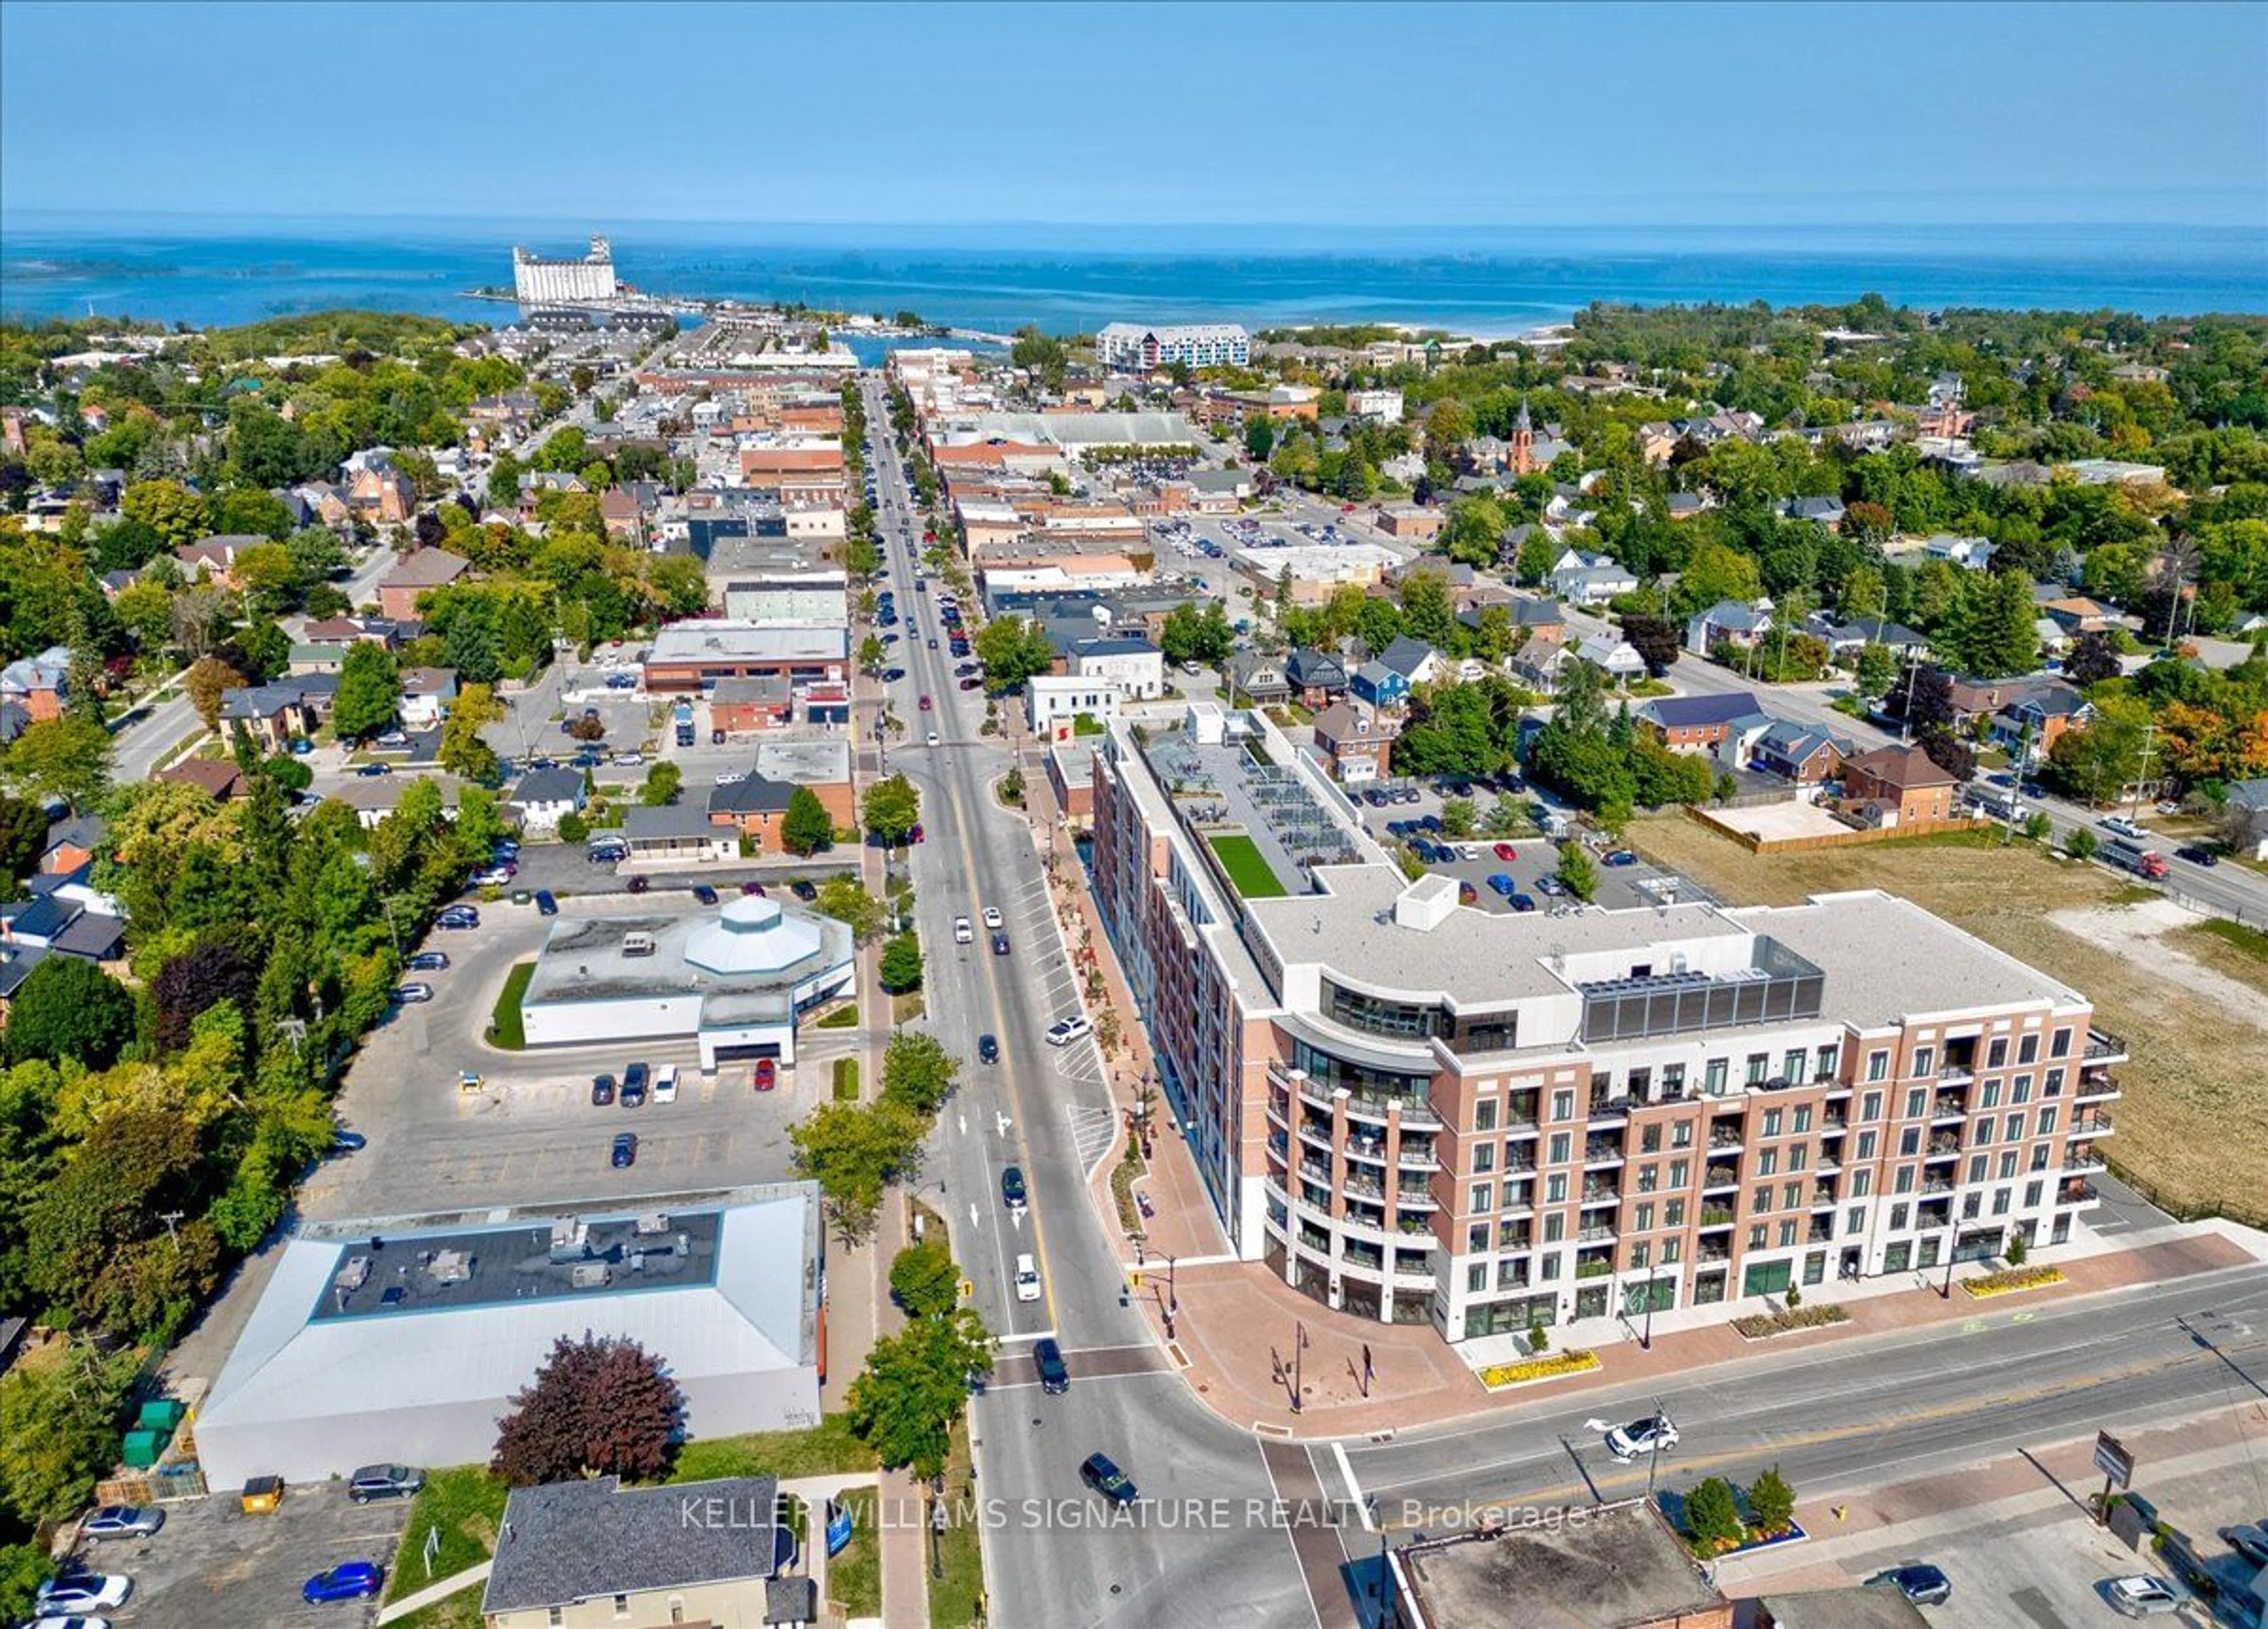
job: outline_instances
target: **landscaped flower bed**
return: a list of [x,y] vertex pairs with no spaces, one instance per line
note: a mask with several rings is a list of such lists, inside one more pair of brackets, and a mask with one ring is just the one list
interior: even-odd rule
[[1838,1304],[1824,1303],[1777,1312],[1744,1316],[1733,1321],[1733,1328],[1746,1339],[1764,1339],[1787,1333],[1830,1325],[1848,1321],[1849,1314]]
[[1970,1297],[1982,1298],[2035,1289],[2066,1281],[2066,1274],[2052,1265],[2007,1269],[1962,1280],[1962,1286]]
[[1477,1371],[1484,1385],[1491,1390],[1591,1371],[1602,1367],[1598,1357],[1587,1350],[1569,1350],[1518,1362],[1489,1366]]

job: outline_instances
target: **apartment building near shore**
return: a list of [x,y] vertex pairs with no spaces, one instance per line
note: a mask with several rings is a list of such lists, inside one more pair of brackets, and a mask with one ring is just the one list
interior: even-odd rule
[[1094,885],[1106,925],[1149,1030],[1164,1087],[1234,1249],[1336,1310],[1395,1323],[1430,1322],[1450,1340],[1619,1314],[1722,1305],[1728,1316],[1794,1286],[1906,1273],[2066,1241],[2089,1205],[2123,1044],[2093,1027],[2087,998],[1907,902],[1874,890],[1819,896],[1797,906],[1734,909],[1708,903],[1524,915],[1460,905],[1454,878],[1407,879],[1355,820],[1341,792],[1263,716],[1199,703],[1171,730],[1114,723],[1094,759]]

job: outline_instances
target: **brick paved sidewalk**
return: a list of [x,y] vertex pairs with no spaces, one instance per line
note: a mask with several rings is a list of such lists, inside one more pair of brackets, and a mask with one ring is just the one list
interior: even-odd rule
[[[1359,1435],[1445,1421],[1532,1403],[1544,1393],[1577,1392],[1661,1378],[1752,1355],[1759,1347],[1723,1323],[1656,1330],[1649,1351],[1631,1338],[1587,1345],[1602,1359],[1596,1371],[1493,1393],[1430,1324],[1388,1325],[1334,1313],[1290,1287],[1264,1264],[1222,1261],[1227,1247],[1192,1159],[1162,1111],[1147,1173],[1137,1185],[1152,1203],[1140,1253],[1144,1279],[1139,1301],[1160,1342],[1167,1343],[1167,1257],[1174,1258],[1171,1351],[1194,1391],[1231,1424],[1309,1438]],[[2135,1246],[2053,1262],[2067,1275],[2060,1286],[1983,1301],[1920,1287],[1859,1294],[1844,1301],[1849,1321],[1771,1339],[1772,1352],[2008,1313],[2067,1298],[2243,1264],[2261,1258],[2231,1237],[2198,1225]],[[1120,1021],[1122,1042],[1110,1065],[1114,1094],[1122,1109],[1121,1140],[1098,1168],[1090,1190],[1130,1270],[1138,1251],[1120,1227],[1108,1176],[1124,1139],[1123,1115],[1152,1058],[1131,995],[1107,945],[1093,897],[1066,836],[1057,834],[1050,894],[1076,955],[1084,929]],[[1045,864],[1057,813],[1044,772],[1025,766],[1034,842]],[[1292,1409],[1293,1372],[1301,1386],[1301,1409]]]

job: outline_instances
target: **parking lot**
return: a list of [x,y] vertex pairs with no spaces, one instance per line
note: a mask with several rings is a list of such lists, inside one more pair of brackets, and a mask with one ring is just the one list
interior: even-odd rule
[[[787,1127],[831,1087],[831,1057],[854,1044],[858,1031],[806,1029],[798,1065],[780,1071],[777,1090],[755,1093],[748,1064],[733,1065],[704,1080],[693,1038],[509,1052],[483,1039],[498,995],[515,962],[534,956],[549,924],[530,906],[482,905],[479,928],[433,933],[427,945],[451,955],[449,969],[416,975],[434,987],[432,1001],[398,1007],[375,1031],[351,1068],[338,1103],[342,1121],[368,1137],[364,1149],[329,1159],[303,1190],[308,1214],[330,1218],[399,1214],[487,1204],[598,1199],[781,1180],[791,1172]],[[681,1084],[676,1102],[598,1108],[591,1102],[592,1077],[601,1071],[619,1077],[631,1060],[679,1065]],[[614,1136],[627,1130],[640,1137],[635,1165],[617,1170],[608,1162]],[[648,900],[644,909],[703,909],[675,895]],[[460,1091],[458,1074],[469,1068],[483,1077],[482,1090]],[[638,909],[624,900],[591,908],[618,911]]]
[[339,1484],[293,1485],[273,1514],[244,1515],[236,1491],[165,1505],[166,1526],[151,1540],[110,1541],[85,1548],[88,1565],[132,1579],[132,1594],[125,1605],[101,1614],[123,1629],[310,1629],[371,1624],[377,1618],[375,1601],[308,1605],[300,1596],[305,1581],[343,1561],[368,1559],[390,1568],[410,1506],[406,1500],[351,1504]]

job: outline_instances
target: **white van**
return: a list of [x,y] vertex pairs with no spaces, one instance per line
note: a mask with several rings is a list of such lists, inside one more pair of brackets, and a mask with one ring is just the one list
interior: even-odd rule
[[625,932],[622,942],[622,954],[627,957],[652,956],[656,951],[656,942],[651,934],[644,932]]
[[652,1096],[656,1104],[674,1103],[677,1096],[679,1075],[678,1066],[673,1064],[664,1064],[658,1066],[653,1076]]
[[1016,1257],[1014,1273],[1015,1297],[1019,1302],[1031,1302],[1038,1301],[1042,1294],[1041,1279],[1036,1269],[1035,1257],[1029,1254],[1021,1254]]

